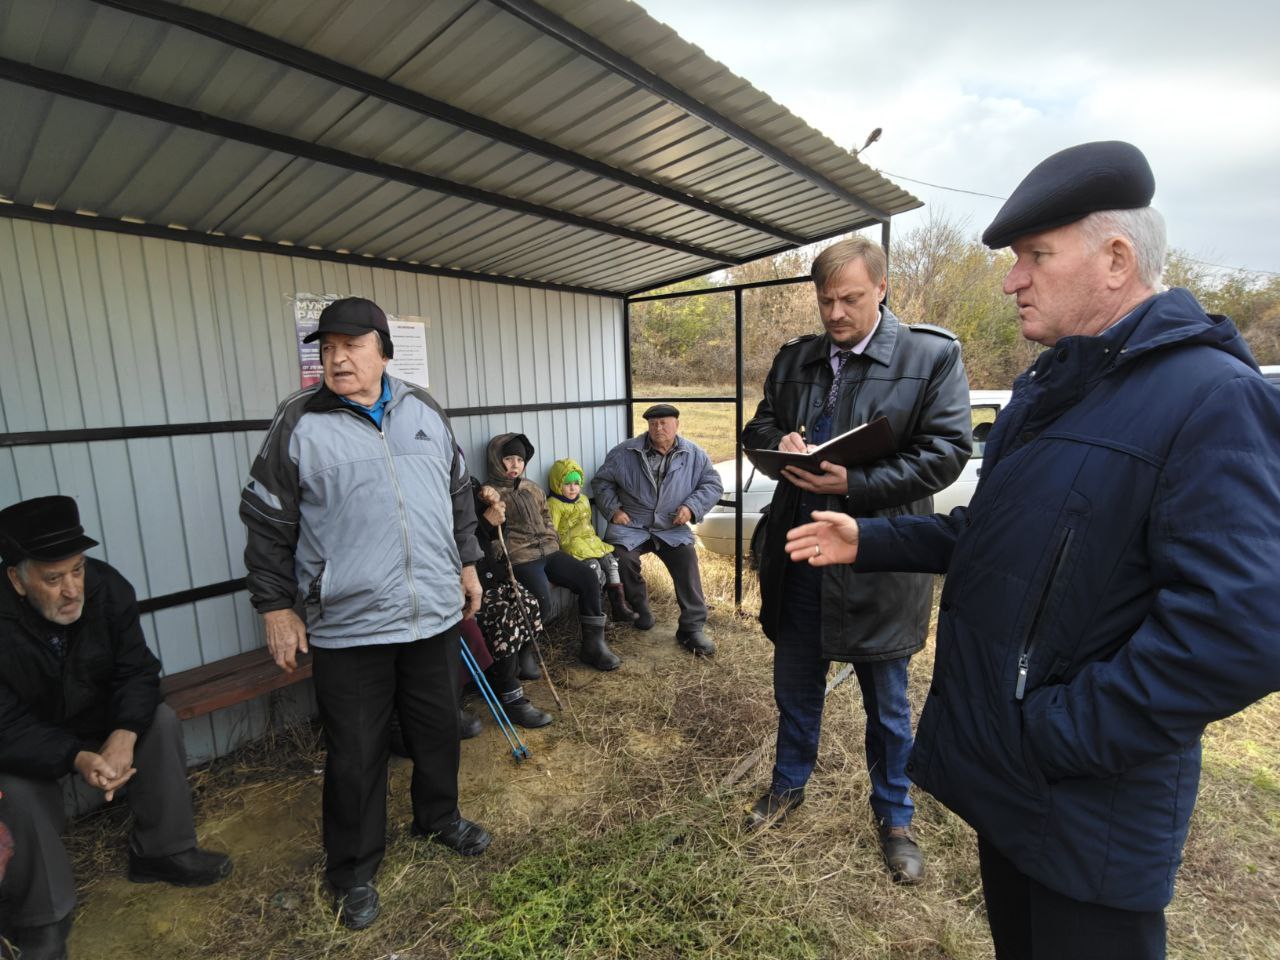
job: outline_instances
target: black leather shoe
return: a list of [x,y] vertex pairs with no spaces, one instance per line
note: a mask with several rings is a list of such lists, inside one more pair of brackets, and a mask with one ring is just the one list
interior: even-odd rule
[[770,791],[759,798],[749,810],[745,828],[751,832],[767,827],[771,828],[779,825],[789,816],[792,811],[803,803],[804,797],[803,792],[799,791],[780,796]]
[[233,865],[229,855],[193,848],[170,856],[146,858],[129,851],[128,880],[137,883],[162,882],[172,885],[187,887],[206,886],[216,883],[231,874]]
[[698,656],[713,656],[716,650],[714,643],[707,638],[701,629],[679,630],[676,635],[677,642],[683,647]]
[[478,735],[482,732],[483,726],[481,720],[476,716],[465,709],[459,708],[460,735],[460,739],[464,740],[472,738]]
[[349,929],[360,930],[370,926],[377,918],[380,912],[380,898],[376,889],[372,884],[356,885],[344,890],[335,890],[334,908],[339,914],[340,922]]
[[537,708],[526,699],[522,699],[518,702],[504,704],[504,708],[509,719],[515,724],[527,729],[535,729],[548,725],[554,721],[552,715]]
[[491,837],[483,827],[462,817],[440,831],[428,831],[420,829],[415,822],[410,831],[415,835],[445,846],[464,856],[478,856],[486,850],[491,841]]
[[909,827],[893,827],[881,826],[880,831],[880,838],[882,853],[894,882],[906,885],[913,885],[922,881],[924,873],[924,855],[911,833]]
[[[16,956],[23,960],[67,960],[67,940],[72,922],[72,915],[69,914],[60,921],[50,924],[17,928],[12,931],[11,944],[16,950]],[[9,952],[4,952],[0,955],[10,956]]]

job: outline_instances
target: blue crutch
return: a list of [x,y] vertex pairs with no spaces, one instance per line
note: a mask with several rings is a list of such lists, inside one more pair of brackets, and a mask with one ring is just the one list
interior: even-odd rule
[[462,658],[474,682],[484,698],[492,714],[510,745],[514,759],[518,761],[531,757],[531,753],[514,727],[484,674],[476,662],[464,637],[460,637],[460,642]]

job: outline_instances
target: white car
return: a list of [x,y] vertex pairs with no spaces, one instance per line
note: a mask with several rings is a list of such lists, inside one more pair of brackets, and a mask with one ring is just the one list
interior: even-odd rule
[[[977,483],[981,468],[986,435],[996,416],[1010,398],[1010,391],[972,390],[970,394],[974,439],[972,455],[957,480],[934,496],[935,511],[945,513],[968,502]],[[710,551],[728,556],[735,556],[735,516],[734,512],[736,463],[733,459],[714,464],[724,488],[720,505],[714,506],[694,528],[704,547]],[[771,501],[777,482],[755,470],[744,456],[743,501],[743,543],[749,545],[763,508]]]

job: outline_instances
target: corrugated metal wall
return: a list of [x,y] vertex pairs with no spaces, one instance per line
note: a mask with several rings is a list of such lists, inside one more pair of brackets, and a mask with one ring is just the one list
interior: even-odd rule
[[[443,406],[453,408],[615,399],[625,395],[622,302],[611,299],[261,254],[0,218],[0,333],[9,349],[0,352],[0,433],[271,418],[278,401],[300,385],[291,296],[297,292],[367,296],[395,315],[427,317],[431,392]],[[243,576],[244,532],[237,515],[239,490],[261,437],[259,431],[0,448],[0,504],[55,492],[77,496],[86,528],[103,545],[93,552],[123,571],[144,599]],[[477,474],[483,473],[485,443],[504,429],[526,432],[538,448],[529,473],[541,481],[555,456],[574,455],[591,474],[611,446],[626,436],[625,406],[456,418],[454,429]],[[143,630],[167,672],[179,671],[262,645],[259,623],[244,592],[146,615]],[[268,705],[261,701],[187,723],[187,744],[193,762],[226,752],[243,739],[263,731]],[[309,682],[279,695],[286,710],[310,709]]]

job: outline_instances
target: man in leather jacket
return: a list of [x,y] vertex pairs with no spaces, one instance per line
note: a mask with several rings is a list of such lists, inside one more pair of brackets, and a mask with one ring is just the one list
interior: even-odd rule
[[788,564],[782,547],[787,528],[807,521],[811,511],[827,509],[862,515],[932,514],[932,495],[956,480],[971,452],[968,386],[956,337],[939,327],[903,325],[882,302],[886,292],[886,258],[881,248],[861,236],[834,243],[817,257],[811,270],[825,332],[785,343],[773,362],[756,415],[743,429],[743,444],[749,449],[803,450],[882,416],[888,418],[897,445],[894,454],[852,468],[824,461],[819,475],[786,466],[771,503],[760,568],[763,631],[775,644],[774,689],[780,717],[771,787],[753,806],[748,826],[776,825],[800,803],[816,760],[827,673],[831,660],[852,662],[861,687],[867,719],[866,745],[872,807],[888,869],[897,882],[914,883],[922,877],[924,858],[910,831],[913,810],[905,767],[912,741],[907,685],[909,657],[922,648],[929,622],[933,577],[917,574],[854,574],[845,567],[812,570]]
[[27,500],[0,511],[0,544],[5,574],[0,580],[0,819],[13,830],[12,859],[6,872],[0,850],[0,936],[14,943],[24,960],[64,958],[76,895],[71,865],[59,836],[66,819],[60,778],[74,773],[110,801],[123,786],[134,818],[128,857],[129,880],[191,886],[214,884],[232,871],[229,857],[197,848],[180,722],[159,697],[159,663],[143,639],[134,591],[124,577],[107,563],[84,556],[97,542],[84,535],[75,500],[64,495]]

